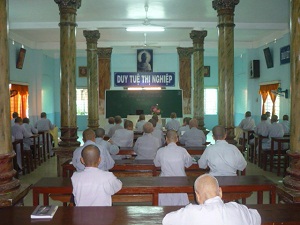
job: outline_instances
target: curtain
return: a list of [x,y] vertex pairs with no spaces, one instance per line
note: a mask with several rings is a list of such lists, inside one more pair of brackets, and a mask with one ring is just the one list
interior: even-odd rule
[[275,84],[264,85],[260,85],[260,88],[259,93],[262,97],[263,102],[262,109],[262,114],[266,113],[265,112],[265,104],[268,94],[269,94],[273,103],[272,112],[273,115],[275,112],[275,105],[276,95],[275,95],[270,91],[275,90],[277,90],[279,86],[279,83],[275,83]]
[[28,117],[27,113],[28,103],[28,86],[24,85],[11,84],[11,90],[13,90],[17,91],[17,94],[14,96],[10,98],[11,108],[11,114],[14,112],[18,112],[20,118]]
[[272,115],[276,114],[275,113],[275,103],[277,95],[272,93],[273,92],[268,93],[270,94],[270,97],[273,103],[272,110]]

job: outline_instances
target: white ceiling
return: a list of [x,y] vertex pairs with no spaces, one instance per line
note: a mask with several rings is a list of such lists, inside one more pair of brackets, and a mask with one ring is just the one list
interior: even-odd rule
[[[165,32],[153,33],[147,33],[147,44],[152,45],[161,46],[161,49],[170,49],[177,50],[173,47],[192,47],[192,41],[188,34],[194,29],[201,30],[203,29],[208,31],[208,35],[205,39],[205,45],[206,53],[213,52],[215,53],[217,48],[218,33],[216,28],[218,21],[217,13],[212,7],[212,0],[82,0],[81,6],[77,11],[77,21],[78,25],[76,38],[77,40],[77,49],[86,49],[86,41],[83,35],[83,30],[90,29],[99,29],[101,37],[98,42],[98,47],[111,47],[120,51],[129,51],[133,46],[144,45],[144,34],[138,32],[134,33],[124,31],[128,25],[142,25],[145,18],[145,11],[144,6],[146,2],[149,6],[148,15],[151,24],[161,25],[167,28]],[[249,48],[257,47],[270,42],[281,37],[289,31],[289,14],[290,0],[241,0],[235,9],[235,24],[236,24],[234,36],[236,53],[244,49]],[[10,29],[9,33],[10,39],[35,49],[39,49],[59,51],[59,12],[58,5],[52,0],[9,0],[9,25]]]

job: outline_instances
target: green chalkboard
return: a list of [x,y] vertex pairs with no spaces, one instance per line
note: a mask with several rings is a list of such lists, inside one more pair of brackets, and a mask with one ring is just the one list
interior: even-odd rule
[[162,112],[162,117],[166,118],[170,116],[171,112],[176,112],[177,117],[182,117],[182,90],[106,90],[106,105],[105,110],[106,114],[106,118],[113,116],[119,115],[123,118],[125,118],[129,115],[136,115],[136,110],[143,110],[145,114],[151,114],[150,109],[152,105],[158,104]]

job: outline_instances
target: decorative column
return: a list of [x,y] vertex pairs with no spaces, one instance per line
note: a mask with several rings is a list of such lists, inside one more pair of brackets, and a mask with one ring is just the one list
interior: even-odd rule
[[234,78],[234,15],[235,5],[239,4],[239,0],[213,0],[212,5],[215,10],[217,10],[219,19],[218,30],[219,28],[218,55],[218,75],[219,79],[218,106],[218,117],[219,125],[225,126],[227,130],[227,140],[231,143],[235,142],[234,141]]
[[287,176],[284,177],[283,182],[283,186],[278,186],[277,192],[281,199],[286,202],[293,203],[300,203],[300,138],[300,103],[299,105],[300,97],[299,93],[300,83],[300,42],[299,44],[300,36],[300,0],[291,0],[290,21],[291,26],[290,33],[290,69],[291,105],[291,111],[290,147],[288,154],[290,158],[290,163],[287,169]]
[[77,130],[76,99],[76,43],[75,32],[77,24],[76,23],[76,14],[77,10],[81,5],[81,0],[53,0],[59,5],[60,15],[60,49],[61,71],[61,115],[61,142],[59,142],[59,146],[67,147],[70,146],[79,146],[81,142],[78,142]]
[[99,82],[98,71],[97,48],[97,42],[100,37],[100,34],[98,30],[89,31],[84,29],[83,33],[86,39],[87,45],[87,62],[88,74],[87,78],[88,94],[88,127],[94,130],[96,130],[99,126]]
[[110,89],[111,71],[111,60],[112,48],[98,48],[98,55],[99,75],[99,90],[100,106],[99,113],[100,115],[104,115],[105,101],[105,91]]
[[16,172],[13,168],[13,159],[16,155],[12,147],[11,131],[10,116],[10,104],[9,81],[9,62],[8,39],[8,29],[7,31],[8,23],[8,18],[7,14],[8,10],[8,1],[4,0],[0,0],[0,47],[1,51],[0,58],[0,77],[1,75],[0,84],[0,144],[1,142],[0,149],[0,208],[3,207],[15,205],[18,202],[28,193],[29,189],[29,185],[24,185],[20,186],[20,181],[14,178]]
[[180,87],[183,91],[183,96],[184,114],[191,114],[191,56],[193,52],[193,48],[186,48],[178,47],[177,50],[179,57],[179,83]]
[[198,121],[198,128],[205,131],[206,129],[204,126],[204,39],[207,35],[207,31],[206,30],[200,31],[192,30],[191,34],[190,32],[190,37],[193,41],[193,47],[194,51],[193,55],[194,67],[194,85],[193,106],[193,117],[197,119]]

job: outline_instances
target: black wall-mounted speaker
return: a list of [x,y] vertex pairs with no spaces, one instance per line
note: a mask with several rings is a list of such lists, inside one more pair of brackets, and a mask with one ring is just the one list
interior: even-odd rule
[[250,64],[250,78],[259,78],[260,76],[260,61],[258,60],[252,60]]

